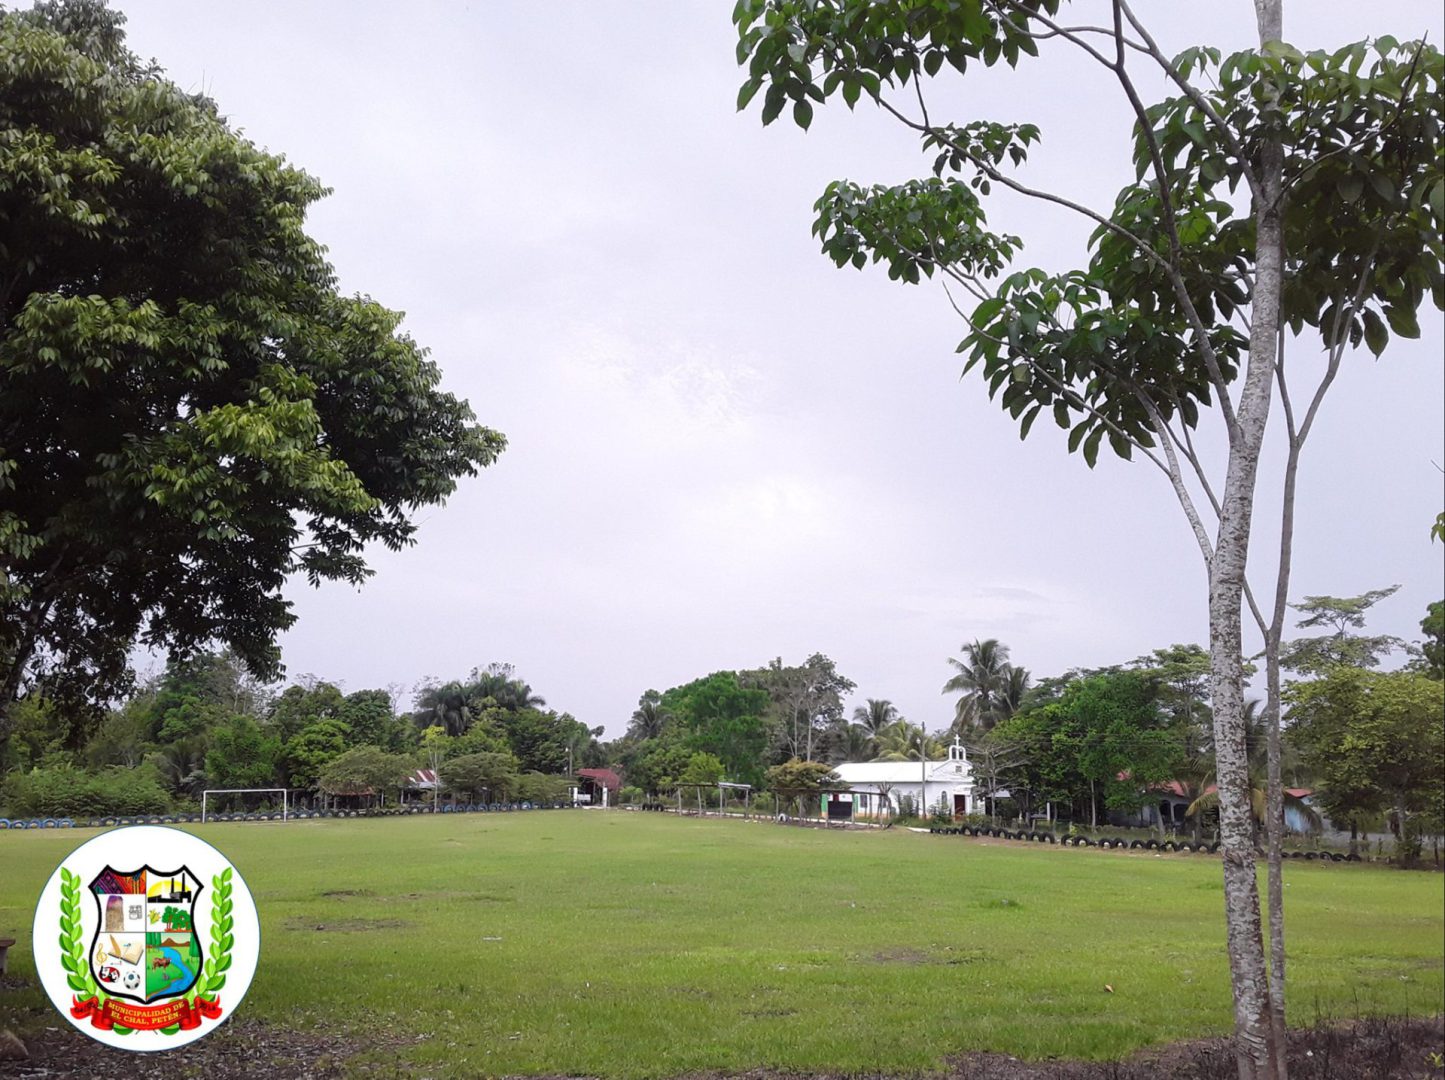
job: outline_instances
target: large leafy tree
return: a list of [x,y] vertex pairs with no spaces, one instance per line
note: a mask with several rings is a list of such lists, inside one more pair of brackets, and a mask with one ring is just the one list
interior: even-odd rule
[[1157,681],[1141,673],[1119,672],[1088,677],[1071,683],[1059,700],[1015,717],[996,728],[1001,744],[1019,746],[1026,751],[1018,769],[1040,799],[1088,802],[1090,823],[1095,825],[1100,804],[1109,809],[1132,810],[1140,806],[1150,785],[1170,778],[1180,757],[1180,733],[1160,707]]
[[[1362,344],[1378,355],[1392,336],[1418,336],[1417,312],[1426,294],[1445,307],[1441,230],[1445,201],[1440,152],[1441,55],[1433,46],[1385,39],[1307,55],[1283,42],[1282,0],[1254,0],[1259,48],[1226,57],[1207,47],[1167,57],[1126,0],[1101,3],[1102,17],[1062,18],[1060,0],[737,0],[738,58],[748,69],[738,106],[761,96],[764,123],[788,109],[806,129],[817,105],[841,96],[850,107],[867,98],[917,135],[933,162],[932,176],[886,187],[834,182],[819,199],[814,232],[839,266],[884,262],[898,281],[940,277],[968,325],[960,350],[1027,436],[1040,414],[1052,417],[1091,466],[1105,441],[1121,457],[1140,456],[1161,472],[1190,524],[1206,568],[1210,622],[1211,696],[1220,791],[1228,952],[1234,993],[1237,1061],[1242,1078],[1281,1076],[1285,1072],[1278,651],[1288,595],[1296,479],[1301,452],[1347,350]],[[1000,64],[1024,66],[1054,48],[1076,50],[1110,74],[1133,121],[1135,178],[1106,210],[1090,208],[1064,192],[1034,189],[1015,174],[1041,136],[1034,125],[946,119],[932,109],[925,84],[943,74]],[[1263,948],[1243,722],[1242,621],[1246,603],[1265,640],[1270,738],[1270,955]],[[1095,227],[1087,265],[1062,273],[1014,266],[1023,241],[989,230],[981,201],[1000,189],[1085,216]],[[1276,399],[1284,425],[1280,547],[1271,609],[1247,589],[1246,574],[1261,448]],[[1299,336],[1324,346],[1308,391],[1296,401],[1284,344]],[[1207,411],[1220,424],[1217,458],[1194,437]],[[1165,79],[1172,96],[1148,105],[1139,78]]]
[[762,778],[762,764],[768,744],[768,732],[763,715],[769,704],[768,692],[744,686],[736,672],[722,671],[669,690],[662,695],[660,704],[676,717],[688,748],[713,754],[722,761],[730,780],[758,785]]
[[239,713],[229,718],[211,732],[205,759],[208,786],[219,788],[243,788],[276,786],[277,767],[282,751],[281,742],[276,736],[263,731],[253,718]]
[[744,673],[743,679],[748,685],[762,688],[768,695],[768,717],[774,729],[774,740],[784,758],[800,757],[812,761],[824,733],[841,727],[844,719],[843,699],[855,689],[855,683],[839,672],[834,662],[824,654],[814,652],[801,665],[784,665],[781,658],[775,658],[766,668]]
[[1288,689],[1292,737],[1301,745],[1304,760],[1317,779],[1324,808],[1333,819],[1354,822],[1358,816],[1387,809],[1394,811],[1405,856],[1418,854],[1420,826],[1439,829],[1445,804],[1445,685],[1411,671],[1377,672],[1338,664],[1318,679],[1292,684]]
[[490,801],[504,801],[518,782],[518,761],[512,754],[503,752],[477,752],[456,757],[442,763],[439,772],[442,782],[449,790],[469,796],[473,800],[484,798]]
[[281,589],[289,574],[359,583],[369,574],[361,549],[374,541],[396,550],[412,542],[415,509],[444,500],[461,477],[494,460],[505,441],[476,422],[466,403],[439,389],[439,369],[399,327],[400,315],[363,296],[342,296],[321,246],[302,230],[306,208],[326,192],[317,180],[238,135],[208,98],[185,92],[125,48],[121,16],[96,0],[53,0],[28,11],[0,11],[0,692],[0,739],[10,703],[42,684],[54,696],[101,699],[126,680],[126,654],[136,640],[186,653],[210,641],[224,641],[255,673],[273,675],[280,664],[275,635],[295,620]]
[[384,803],[386,792],[400,789],[413,768],[410,760],[402,755],[391,754],[373,746],[362,746],[351,749],[329,761],[319,770],[318,785],[321,790],[332,795],[379,797]]

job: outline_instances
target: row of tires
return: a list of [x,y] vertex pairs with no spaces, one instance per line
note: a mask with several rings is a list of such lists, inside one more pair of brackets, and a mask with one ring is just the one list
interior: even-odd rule
[[[1216,841],[1211,843],[1152,839],[1145,840],[1120,837],[1106,837],[1095,840],[1087,837],[1057,836],[1051,832],[1015,831],[1000,828],[961,826],[933,826],[929,832],[943,835],[987,836],[1003,839],[1118,850],[1145,850],[1167,852],[1218,853],[1221,845]],[[1356,854],[1345,854],[1321,851],[1286,851],[1283,857],[1310,861],[1359,862],[1361,857]]]
[[[139,825],[169,825],[185,823],[199,823],[202,819],[198,813],[167,815],[115,816],[82,820],[67,818],[0,819],[0,830],[88,827],[92,828]],[[286,813],[283,819],[354,818],[394,817],[432,813],[432,807],[412,806],[403,808],[342,809],[330,810],[297,810]],[[445,805],[437,809],[442,813],[514,812],[566,808],[568,804],[497,803]],[[206,814],[206,822],[261,821],[282,821],[283,813],[266,812]]]

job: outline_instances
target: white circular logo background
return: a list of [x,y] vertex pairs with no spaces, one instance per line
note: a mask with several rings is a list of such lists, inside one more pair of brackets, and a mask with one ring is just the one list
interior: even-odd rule
[[64,859],[41,892],[33,927],[33,949],[39,979],[55,1007],[74,1027],[104,1044],[137,1051],[157,1051],[183,1046],[209,1033],[230,1017],[250,986],[259,957],[259,920],[250,892],[228,860],[210,844],[182,830],[157,826],[136,826],[110,830],[86,842]]

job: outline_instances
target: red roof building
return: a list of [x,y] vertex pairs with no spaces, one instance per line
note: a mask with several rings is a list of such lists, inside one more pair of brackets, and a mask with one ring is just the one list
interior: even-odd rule
[[577,770],[577,775],[580,780],[591,781],[591,786],[599,788],[605,788],[610,792],[616,792],[620,789],[621,779],[618,774],[609,769],[593,768]]

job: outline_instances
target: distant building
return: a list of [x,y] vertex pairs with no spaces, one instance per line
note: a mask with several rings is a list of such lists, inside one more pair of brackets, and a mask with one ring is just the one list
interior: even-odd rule
[[577,785],[574,789],[574,801],[604,807],[615,804],[622,780],[613,770],[604,768],[594,768],[577,770]]
[[[964,747],[956,738],[944,760],[927,762],[910,761],[841,763],[833,768],[839,779],[838,787],[851,789],[849,793],[830,795],[824,808],[831,817],[875,818],[883,815],[885,798],[890,805],[889,812],[896,814],[901,796],[907,796],[918,807],[921,794],[923,810],[930,813],[942,806],[957,817],[974,812],[981,800],[975,800],[972,769]],[[838,804],[849,804],[849,810],[845,814]]]

